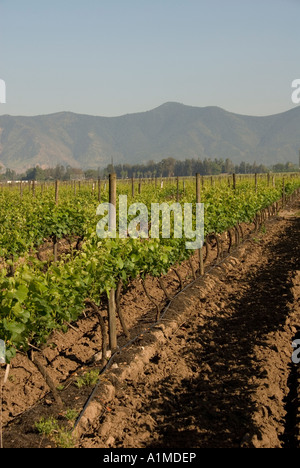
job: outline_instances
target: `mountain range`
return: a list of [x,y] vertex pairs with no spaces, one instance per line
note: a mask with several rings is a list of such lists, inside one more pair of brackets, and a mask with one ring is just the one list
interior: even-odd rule
[[146,163],[150,160],[157,162],[169,157],[181,160],[192,158],[230,159],[237,164],[243,161],[270,166],[275,163],[298,162],[300,145],[300,106],[282,113],[268,116],[251,116],[235,114],[216,107],[194,107],[172,102],[168,102],[150,111],[114,117],[91,116],[67,112],[29,117],[4,115],[0,117],[0,165],[4,168],[9,168],[19,172],[38,165],[44,168],[59,165],[94,169],[107,166],[113,160],[115,164],[127,164]]

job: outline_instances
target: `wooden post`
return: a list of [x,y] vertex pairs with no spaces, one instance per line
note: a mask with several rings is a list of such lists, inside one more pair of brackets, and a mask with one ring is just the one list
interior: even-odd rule
[[285,186],[285,177],[283,177],[282,195],[282,206],[284,207],[286,203],[286,199]]
[[[109,295],[109,305],[108,309],[109,321],[109,336],[110,348],[113,352],[117,347],[116,320],[116,292],[114,288],[111,288]],[[109,203],[116,207],[117,190],[117,184],[116,173],[110,174],[109,179]],[[116,227],[116,218],[115,213],[110,212],[109,217],[109,232],[115,231]]]
[[196,203],[201,203],[201,178],[200,174],[197,173],[196,176]]
[[98,181],[98,202],[101,203],[101,180],[99,176]]
[[59,200],[59,182],[57,179],[55,182],[55,203],[57,207]]
[[233,173],[233,189],[236,190],[236,175],[237,174]]
[[258,175],[259,174],[255,173],[255,193],[257,193],[258,189]]
[[[117,197],[117,181],[116,174],[114,173],[109,175],[109,203],[114,206],[116,207]],[[109,217],[109,231],[114,231],[116,228],[116,219],[115,212],[110,212]]]
[[[53,241],[53,248],[54,262],[56,263],[58,259],[58,241],[56,236],[55,234]],[[59,196],[59,188],[58,190],[59,184],[57,179],[55,182],[55,202],[56,206],[58,206]]]
[[[58,245],[57,236],[55,235],[53,239],[53,248],[54,262],[56,263],[58,259]],[[57,207],[58,205],[58,180],[56,180],[55,183],[55,203]]]
[[179,178],[177,175],[177,202],[179,202],[179,197],[180,199],[179,192]]
[[[196,176],[196,204],[201,203],[201,175],[197,173]],[[199,265],[200,275],[203,276],[204,274],[204,269],[203,252],[203,248],[200,248],[198,251]]]
[[135,188],[134,183],[134,179],[133,176],[131,180],[132,190],[132,198],[136,197],[135,196]]

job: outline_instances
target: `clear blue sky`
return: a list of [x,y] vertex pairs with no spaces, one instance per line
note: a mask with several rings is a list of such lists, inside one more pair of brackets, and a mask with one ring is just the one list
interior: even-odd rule
[[219,106],[231,112],[253,115],[267,115],[281,112],[296,106],[291,101],[291,82],[300,77],[299,58],[300,30],[300,0],[58,0],[0,0],[0,79],[5,80],[7,88],[7,104],[0,104],[0,115],[35,115],[66,111],[95,115],[114,116],[149,110],[171,100],[193,106]]

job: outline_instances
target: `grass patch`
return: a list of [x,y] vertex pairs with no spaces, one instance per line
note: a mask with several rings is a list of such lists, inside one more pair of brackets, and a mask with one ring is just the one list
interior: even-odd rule
[[78,412],[69,408],[65,413],[64,418],[66,419],[62,425],[54,417],[46,418],[42,418],[37,422],[35,424],[35,429],[43,436],[47,437],[54,442],[57,448],[74,448],[75,442],[72,434],[73,422],[78,418]]
[[85,386],[94,386],[97,384],[99,377],[99,371],[97,370],[93,370],[91,371],[86,373],[82,376],[78,377],[75,383],[75,385],[79,388],[81,388]]

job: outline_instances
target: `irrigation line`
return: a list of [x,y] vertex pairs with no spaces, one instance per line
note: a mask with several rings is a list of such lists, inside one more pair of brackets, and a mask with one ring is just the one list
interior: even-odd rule
[[[88,399],[85,404],[73,428],[72,432],[75,430],[82,418],[93,399],[102,381],[101,377],[111,366],[115,357],[132,344],[143,335],[147,332],[150,331],[162,322],[173,301],[182,293],[194,285],[199,280],[204,278],[208,274],[216,268],[223,264],[237,249],[241,245],[248,239],[253,232],[252,232],[244,238],[242,243],[238,245],[236,244],[220,261],[215,263],[206,269],[204,276],[199,276],[194,280],[190,283],[178,291],[173,298],[169,300],[169,302],[164,309],[161,314],[159,320],[154,323],[148,328],[143,331],[120,348],[117,349],[106,364],[101,370],[99,374],[99,379],[96,385]],[[280,210],[275,210],[270,217],[274,217]],[[17,415],[19,417],[27,412],[29,410],[25,410],[25,411]],[[299,195],[299,189],[294,192],[295,196]],[[294,199],[290,200],[291,202],[295,201]],[[172,270],[176,273],[176,270]]]
[[[209,267],[203,276],[199,276],[186,286],[175,294],[175,296],[171,298],[161,314],[159,320],[154,323],[149,327],[141,332],[136,336],[123,345],[123,346],[113,353],[111,357],[105,366],[101,370],[99,374],[99,379],[97,383],[84,406],[73,428],[72,432],[75,430],[93,399],[99,387],[102,382],[101,376],[110,368],[113,363],[115,357],[118,355],[125,349],[131,345],[142,336],[156,327],[163,321],[164,317],[168,311],[174,300],[180,295],[190,288],[196,283],[210,273],[210,272],[223,263],[232,255],[232,251],[229,253],[218,262]],[[238,246],[238,244],[235,248],[235,251]]]
[[[100,377],[110,368],[113,363],[113,359],[119,354],[120,354],[122,350],[126,348],[135,342],[139,338],[147,332],[151,330],[157,326],[163,319],[171,304],[179,295],[185,291],[200,279],[205,277],[206,274],[210,273],[213,269],[217,267],[222,263],[229,257],[230,257],[233,250],[227,255],[221,261],[216,263],[209,267],[203,276],[198,277],[190,283],[178,291],[175,295],[169,302],[163,311],[159,320],[154,323],[148,328],[143,331],[120,348],[116,350],[107,363],[101,370],[99,374],[99,380],[84,407],[76,422],[72,431],[73,432],[78,425],[85,412],[92,400],[101,382]],[[18,414],[16,417],[21,417],[37,405],[38,405],[38,402],[30,408]],[[178,275],[177,271],[173,269],[173,271]],[[37,347],[36,350],[40,351]]]
[[[199,276],[186,286],[175,294],[175,296],[171,299],[169,301],[167,305],[163,310],[159,319],[148,328],[141,332],[136,336],[116,351],[113,353],[111,357],[107,363],[101,370],[99,374],[99,379],[91,394],[88,399],[83,408],[75,424],[72,432],[75,430],[93,399],[99,387],[102,382],[101,377],[112,365],[115,357],[132,344],[138,339],[146,333],[149,332],[160,324],[164,318],[174,300],[180,295],[190,288],[196,283],[207,275],[216,268],[223,264],[238,248],[241,245],[251,236],[252,232],[246,236],[244,236],[242,242],[235,245],[230,252],[229,252],[223,257],[218,261],[209,267],[208,267],[203,276]],[[216,260],[220,259],[218,254],[218,256]]]

